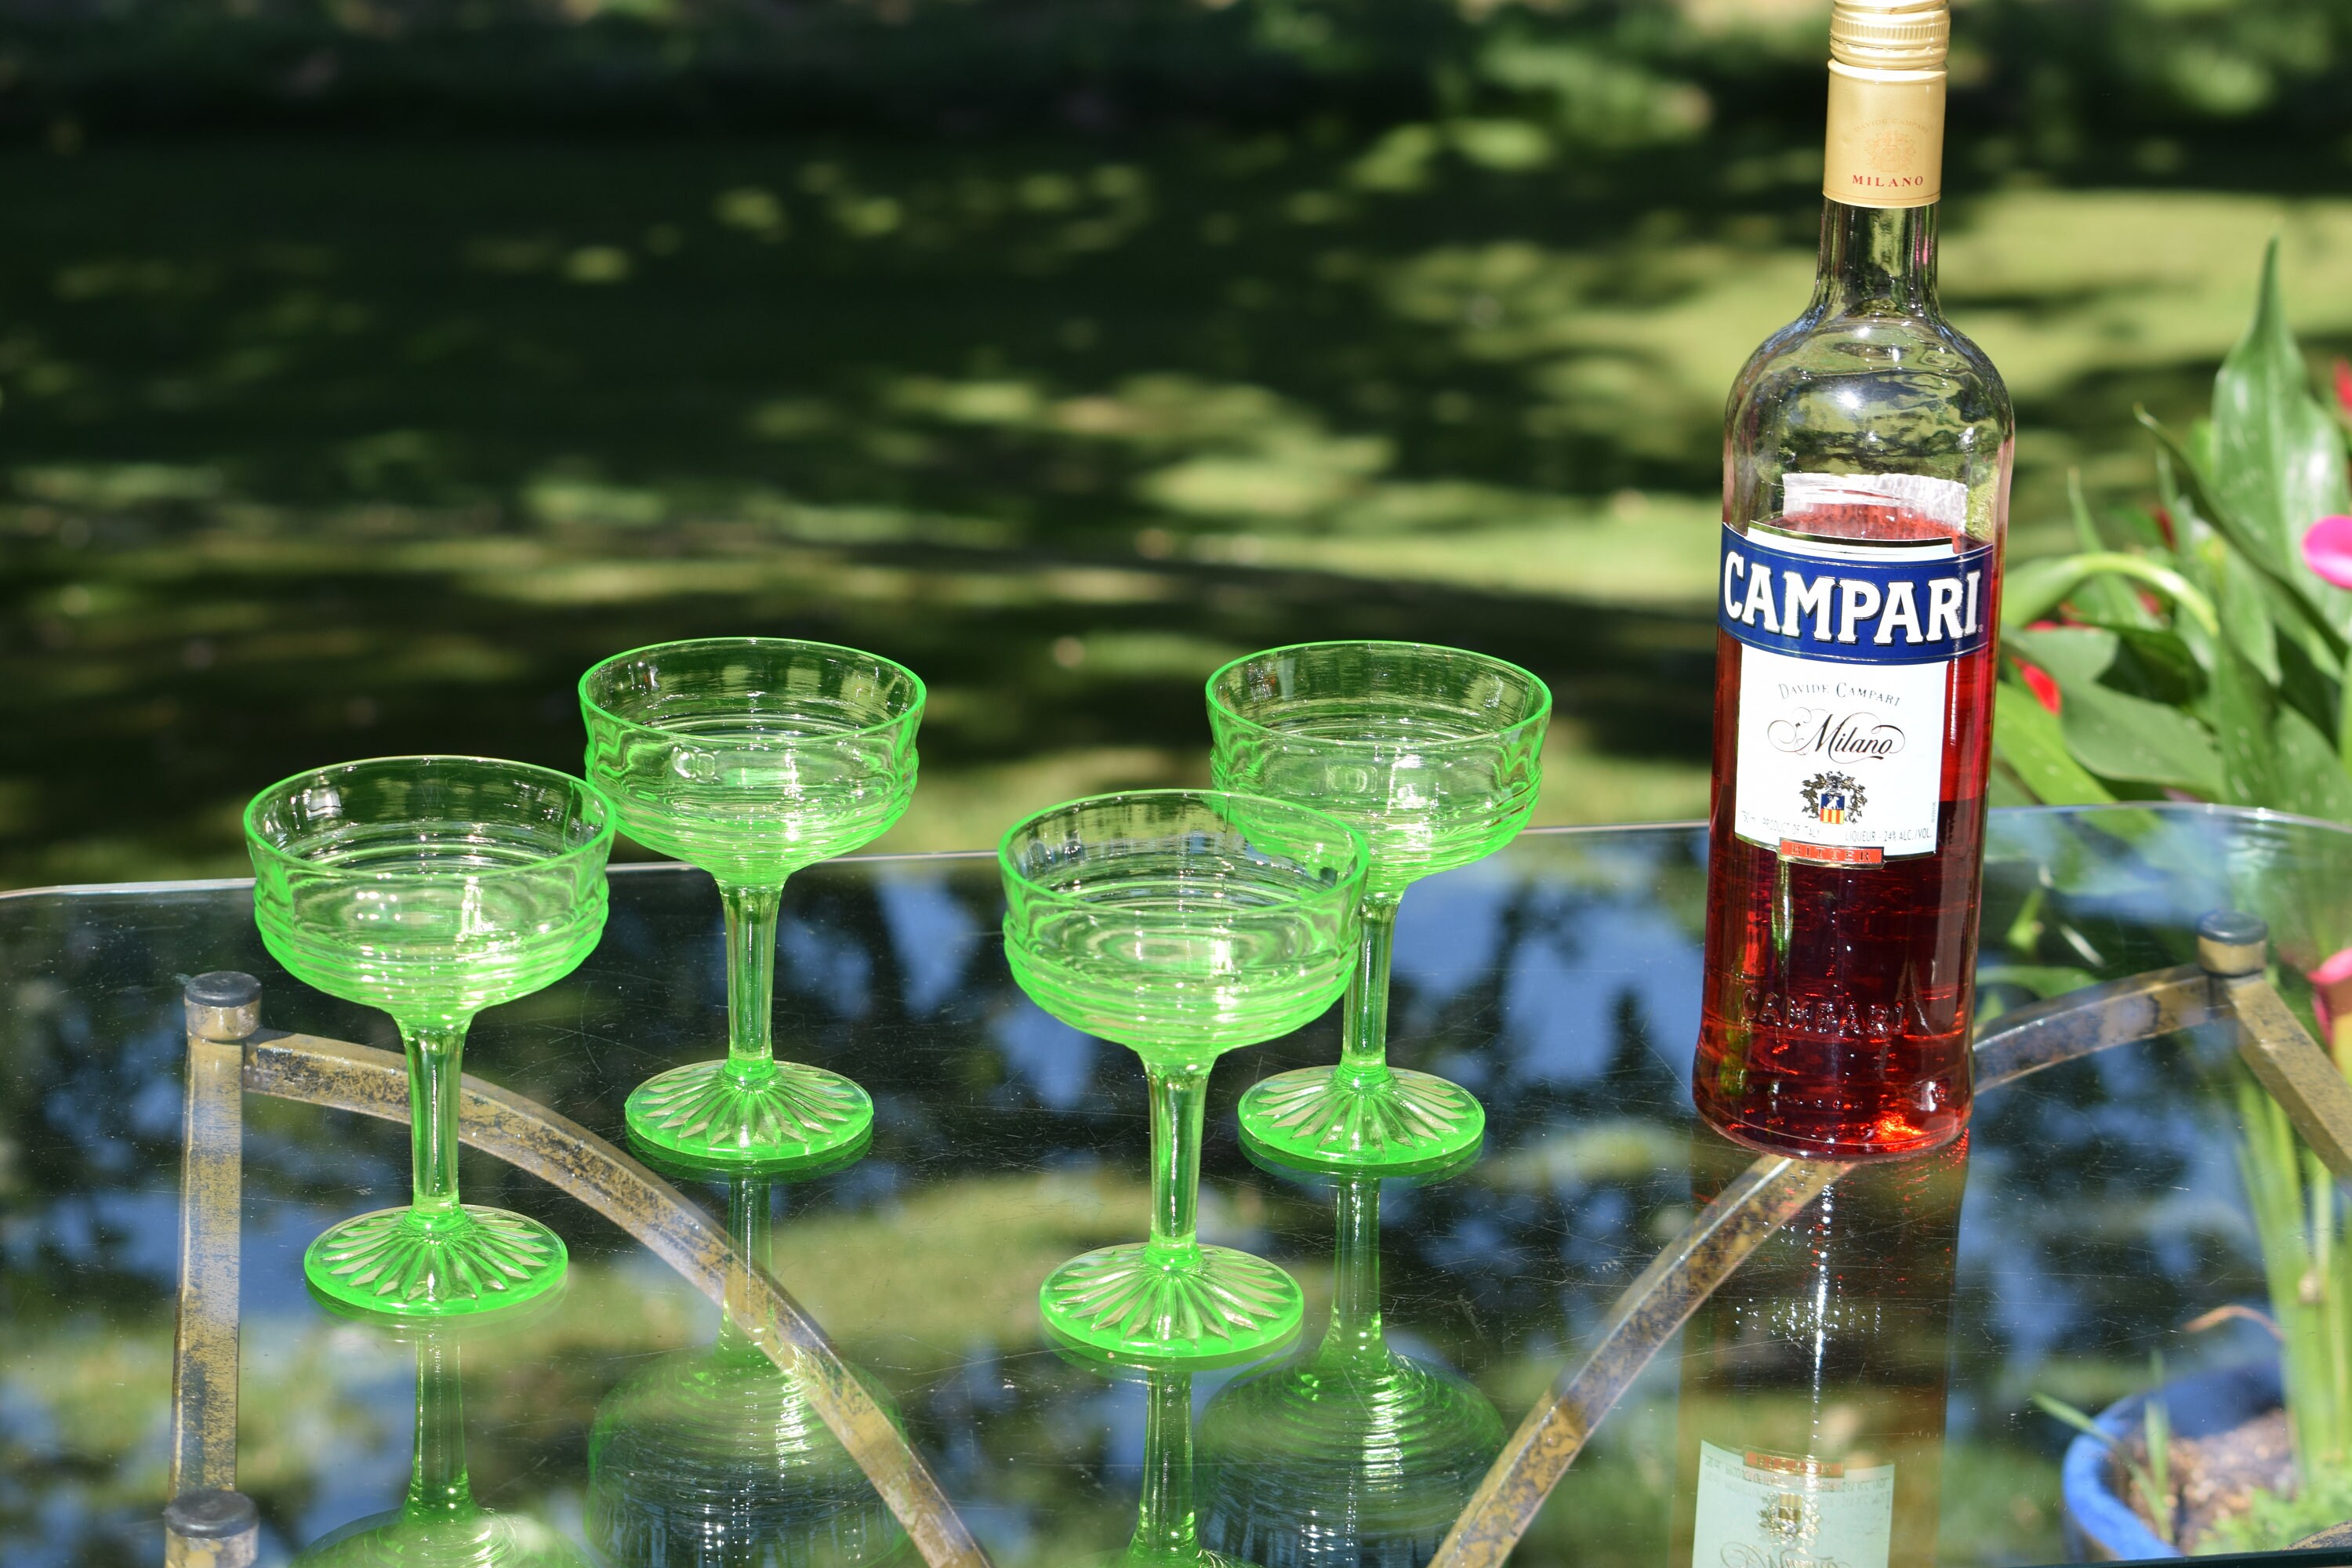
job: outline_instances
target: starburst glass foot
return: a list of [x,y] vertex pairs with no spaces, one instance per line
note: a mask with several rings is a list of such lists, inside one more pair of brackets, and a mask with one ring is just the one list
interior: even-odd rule
[[1339,1068],[1317,1068],[1283,1073],[1263,1080],[1244,1093],[1239,1108],[1244,1138],[1266,1159],[1293,1167],[1332,1172],[1379,1170],[1401,1174],[1444,1164],[1476,1146],[1483,1137],[1486,1119],[1482,1106],[1469,1091],[1442,1078],[1397,1068],[1366,1082]]
[[1115,1357],[1153,1362],[1219,1360],[1279,1346],[1296,1334],[1304,1314],[1300,1288],[1285,1269],[1245,1253],[1215,1246],[1200,1246],[1188,1256],[1157,1255],[1144,1243],[1097,1249],[1062,1264],[1041,1288],[1039,1306],[1050,1329],[1074,1342]]
[[448,1317],[499,1310],[540,1297],[561,1282],[567,1268],[567,1249],[552,1230],[522,1215],[486,1206],[465,1205],[428,1219],[413,1207],[376,1211],[340,1223],[316,1238],[304,1254],[304,1272],[312,1288],[331,1300],[372,1313],[410,1317]]
[[625,1119],[632,1136],[656,1149],[696,1163],[753,1169],[817,1157],[856,1142],[869,1135],[874,1113],[870,1098],[856,1083],[834,1072],[803,1064],[777,1061],[772,1073],[746,1083],[729,1071],[726,1061],[712,1061],[672,1069],[639,1084],[626,1101]]

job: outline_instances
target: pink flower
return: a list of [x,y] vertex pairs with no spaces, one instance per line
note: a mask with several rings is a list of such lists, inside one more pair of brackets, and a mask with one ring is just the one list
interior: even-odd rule
[[2334,953],[2310,973],[2308,977],[2313,989],[2313,1005],[2324,1045],[2332,1036],[2333,1018],[2352,1012],[2352,948],[2346,948]]
[[2352,413],[2352,363],[2339,357],[2335,363],[2333,379],[2335,394],[2340,407],[2347,413]]
[[2305,561],[2315,574],[2337,587],[2352,588],[2352,515],[2338,515],[2321,518],[2304,535],[2302,549]]

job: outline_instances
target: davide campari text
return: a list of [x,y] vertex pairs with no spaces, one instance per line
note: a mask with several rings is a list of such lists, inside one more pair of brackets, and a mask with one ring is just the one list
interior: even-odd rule
[[1820,268],[1810,307],[1756,352],[1735,385],[1727,408],[1705,981],[1694,1095],[1705,1118],[1733,1139],[1776,1152],[1849,1159],[1930,1150],[1958,1136],[1969,1112],[1969,1034],[1996,658],[1995,639],[2013,428],[2006,390],[1980,352],[1944,320],[1937,300],[1936,235],[1948,16],[1941,0],[1839,0],[1832,12],[1830,110]]

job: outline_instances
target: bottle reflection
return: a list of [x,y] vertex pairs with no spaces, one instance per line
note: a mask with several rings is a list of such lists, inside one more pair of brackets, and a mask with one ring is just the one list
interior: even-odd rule
[[1393,1353],[1385,1342],[1380,1301],[1380,1180],[1350,1177],[1338,1183],[1333,1307],[1328,1329],[1319,1346],[1297,1360],[1238,1378],[1213,1399],[1204,1416],[1201,1442],[1210,1475],[1203,1534],[1210,1546],[1273,1568],[1414,1568],[1428,1562],[1501,1447],[1504,1426],[1494,1406],[1467,1382],[1446,1370]]
[[586,1568],[579,1552],[546,1526],[524,1516],[491,1511],[473,1500],[466,1459],[459,1354],[455,1330],[421,1326],[405,1330],[415,1337],[416,1401],[415,1447],[410,1485],[400,1508],[343,1526],[307,1548],[293,1560],[297,1568]]
[[[1933,1563],[1936,1555],[1955,1251],[1969,1152],[1967,1137],[1931,1155],[1857,1164],[1773,1234],[1696,1313],[1685,1333],[1671,1562],[1676,1568],[1782,1568],[1832,1562],[1852,1568]],[[1754,1159],[1753,1154],[1705,1131],[1693,1145],[1693,1194],[1705,1202]]]
[[[860,1467],[817,1415],[801,1381],[778,1368],[728,1313],[712,1345],[664,1356],[613,1390],[598,1409],[591,1434],[586,1523],[590,1543],[614,1568],[864,1568],[897,1558],[908,1543],[903,1531]],[[769,1254],[774,1177],[735,1176],[729,1181],[729,1227],[740,1256],[763,1261]],[[861,1377],[870,1394],[896,1418],[895,1409],[878,1384]]]

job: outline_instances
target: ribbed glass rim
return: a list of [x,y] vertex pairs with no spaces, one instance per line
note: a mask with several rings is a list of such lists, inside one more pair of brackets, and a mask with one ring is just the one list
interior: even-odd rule
[[587,842],[524,864],[462,872],[461,880],[484,881],[543,873],[587,858],[608,855],[616,831],[617,813],[609,797],[588,780],[556,769],[507,759],[455,753],[424,753],[372,757],[317,766],[289,774],[254,794],[241,816],[248,852],[265,853],[278,862],[316,875],[342,878],[356,881],[405,879],[419,873],[393,869],[360,870],[323,864],[289,851],[260,831],[256,819],[264,803],[286,796],[297,784],[381,766],[455,763],[488,766],[561,784],[579,793],[596,812],[595,833]]
[[832,731],[806,738],[779,737],[779,749],[878,735],[901,727],[921,713],[928,701],[928,687],[919,675],[900,662],[866,649],[812,639],[732,636],[678,639],[646,645],[605,657],[583,673],[576,687],[581,702],[597,720],[642,735],[678,738],[679,731],[625,716],[611,710],[591,693],[591,683],[602,672],[648,653],[700,648],[787,648],[845,656],[895,671],[912,685],[912,698],[902,711],[862,727]]
[[[1066,800],[1023,816],[1004,832],[996,849],[1001,875],[1030,894],[1071,908],[1099,909],[1098,902],[1036,881],[1018,863],[1012,849],[1015,840],[1033,826],[1063,813],[1126,803],[1180,799],[1213,807],[1219,802],[1244,802],[1250,806],[1290,816],[1324,835],[1348,843],[1352,863],[1331,885],[1306,887],[1252,904],[1254,910],[1299,908],[1361,888],[1371,866],[1370,840],[1358,828],[1326,812],[1276,798],[1233,791],[1175,787],[1112,792]],[[1247,837],[1249,830],[1234,822],[1234,828]]]
[[1549,684],[1525,668],[1493,655],[1451,646],[1384,639],[1331,639],[1289,644],[1260,650],[1230,660],[1210,675],[1203,689],[1213,713],[1221,721],[1265,735],[1300,740],[1279,726],[1265,723],[1237,711],[1221,694],[1220,686],[1228,674],[1246,665],[1287,655],[1343,648],[1440,653],[1453,658],[1473,660],[1527,682],[1538,696],[1533,710],[1510,724],[1483,734],[1454,740],[1404,742],[1392,738],[1312,737],[1311,743],[1318,747],[1371,752],[1410,749],[1417,752],[1465,752],[1493,747],[1548,721],[1554,704]]

